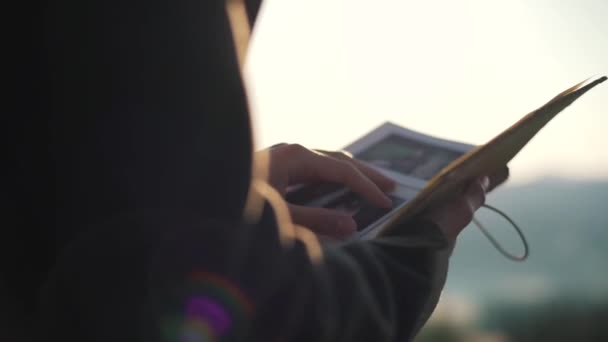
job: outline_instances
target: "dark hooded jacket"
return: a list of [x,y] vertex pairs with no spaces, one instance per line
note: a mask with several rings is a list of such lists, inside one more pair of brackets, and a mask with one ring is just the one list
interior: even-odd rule
[[[284,204],[262,181],[251,187],[253,145],[246,101],[223,0],[59,0],[6,9],[12,19],[5,31],[11,90],[4,103],[2,136],[9,151],[3,173],[5,189],[2,193],[2,277],[0,281],[2,340],[83,341],[404,341],[412,338],[433,309],[445,275],[447,249],[445,240],[435,226],[422,222],[405,224],[399,235],[365,242],[353,242],[323,248],[305,232],[292,226],[284,212]],[[261,210],[252,222],[242,219],[249,188],[253,197],[262,199]],[[255,19],[260,1],[247,2],[251,21]]]

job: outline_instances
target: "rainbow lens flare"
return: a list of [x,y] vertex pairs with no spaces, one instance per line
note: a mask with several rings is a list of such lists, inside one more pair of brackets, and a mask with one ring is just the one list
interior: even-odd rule
[[172,312],[163,318],[163,336],[166,341],[195,342],[236,341],[244,338],[253,312],[253,306],[251,302],[244,294],[240,287],[224,277],[206,272],[193,272],[187,278],[184,286],[180,289],[172,307]]

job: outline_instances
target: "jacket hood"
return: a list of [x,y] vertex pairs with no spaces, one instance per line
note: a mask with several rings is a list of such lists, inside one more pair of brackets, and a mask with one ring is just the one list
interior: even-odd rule
[[[251,177],[252,141],[246,100],[223,1],[163,0],[57,0],[42,6],[38,16],[28,9],[15,12],[15,26],[34,30],[28,42],[15,41],[6,51],[10,51],[16,73],[12,86],[16,91],[7,108],[9,118],[3,130],[12,151],[7,178],[11,180],[3,200],[10,201],[11,216],[3,227],[8,237],[3,242],[23,246],[13,270],[24,275],[20,282],[28,282],[28,271],[33,278],[80,230],[121,216],[153,211],[182,211],[208,218],[239,219],[242,213]],[[255,10],[250,12],[255,17],[260,1],[254,1]],[[32,49],[20,48],[31,43]]]
[[262,4],[262,0],[245,0],[245,1],[250,23],[254,24],[256,22],[260,8]]

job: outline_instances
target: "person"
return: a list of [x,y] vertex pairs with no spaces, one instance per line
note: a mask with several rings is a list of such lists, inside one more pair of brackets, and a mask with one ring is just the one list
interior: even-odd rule
[[340,238],[352,234],[355,227],[348,215],[287,204],[282,197],[290,183],[332,181],[344,184],[379,206],[389,205],[385,194],[393,182],[360,162],[339,153],[320,153],[291,143],[259,153],[270,158],[267,179],[254,177],[254,156],[247,104],[223,1],[162,0],[59,0],[13,11],[14,27],[27,27],[33,34],[25,45],[20,39],[7,40],[7,54],[16,73],[11,87],[16,96],[7,97],[3,133],[9,152],[4,174],[1,295],[3,340],[97,341],[411,341],[434,308],[444,280],[449,255],[457,236],[484,200],[488,177],[476,179],[460,197],[403,225],[390,236],[367,241],[320,244],[314,234]]

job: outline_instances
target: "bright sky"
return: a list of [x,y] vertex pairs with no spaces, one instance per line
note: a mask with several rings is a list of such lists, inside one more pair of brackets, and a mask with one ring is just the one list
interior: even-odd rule
[[[440,137],[478,144],[485,142],[524,115],[543,104],[559,92],[588,77],[608,74],[608,0],[517,0],[501,1],[479,0],[442,1],[370,0],[266,0],[249,56],[247,74],[258,149],[280,142],[296,142],[312,148],[338,149],[386,121]],[[565,177],[608,179],[608,84],[604,83],[586,94],[549,124],[510,164],[514,182],[547,175]]]

